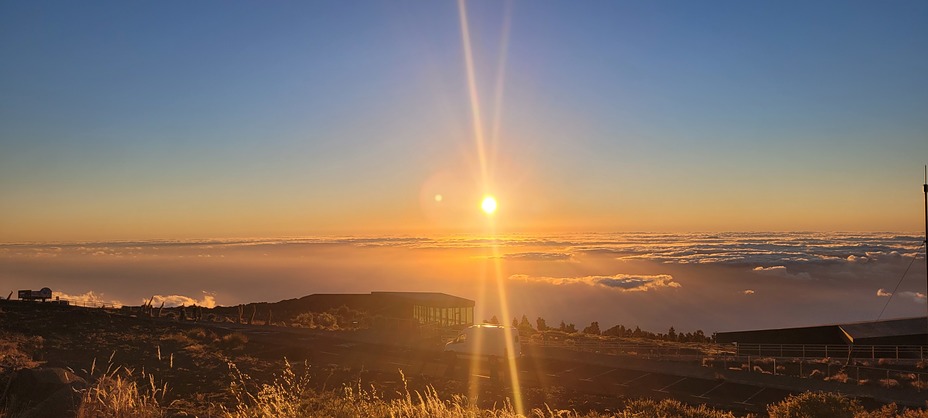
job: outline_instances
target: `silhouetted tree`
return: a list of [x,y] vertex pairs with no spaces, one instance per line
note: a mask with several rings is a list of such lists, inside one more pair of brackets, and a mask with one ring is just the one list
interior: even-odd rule
[[626,328],[621,324],[612,327],[602,332],[602,335],[605,335],[619,337],[626,337]]
[[598,322],[594,321],[589,326],[583,329],[583,333],[588,334],[596,335],[600,335],[601,333],[600,328]]
[[667,339],[671,341],[677,341],[678,337],[678,336],[674,328],[674,327],[671,326],[667,334]]
[[548,328],[544,319],[540,317],[539,316],[536,320],[536,324],[538,332],[539,331],[546,331]]
[[520,333],[526,334],[530,334],[535,332],[535,330],[532,326],[525,314],[523,314],[520,321],[518,321],[517,328]]
[[498,325],[500,323],[496,315],[493,315],[491,319],[489,321],[490,324],[496,324]]

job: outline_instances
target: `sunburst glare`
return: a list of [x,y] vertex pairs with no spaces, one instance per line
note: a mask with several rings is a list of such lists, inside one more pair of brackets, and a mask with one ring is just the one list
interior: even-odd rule
[[496,211],[497,207],[497,203],[496,199],[492,196],[485,196],[481,204],[481,208],[486,214],[491,215]]

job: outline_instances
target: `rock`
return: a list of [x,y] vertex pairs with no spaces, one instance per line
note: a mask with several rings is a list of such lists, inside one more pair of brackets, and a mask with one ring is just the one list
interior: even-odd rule
[[15,407],[23,411],[21,417],[68,417],[75,416],[77,408],[80,402],[80,391],[88,386],[86,381],[72,372],[61,368],[38,368],[20,370],[11,378],[8,393],[8,398]]

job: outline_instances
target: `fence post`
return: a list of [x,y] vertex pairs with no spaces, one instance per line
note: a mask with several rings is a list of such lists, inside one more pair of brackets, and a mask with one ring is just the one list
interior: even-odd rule
[[828,346],[826,343],[825,348],[825,357],[829,357],[828,352]]

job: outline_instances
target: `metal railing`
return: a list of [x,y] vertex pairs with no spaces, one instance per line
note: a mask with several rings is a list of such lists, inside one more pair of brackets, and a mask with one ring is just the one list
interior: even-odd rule
[[61,300],[49,301],[55,303],[62,303],[66,304],[70,306],[74,306],[87,308],[108,309],[120,309],[123,307],[120,305],[116,305],[111,303],[91,301],[81,300],[73,300],[59,299]]
[[928,346],[920,345],[819,345],[797,344],[738,344],[734,346],[736,354],[740,356],[761,356],[785,358],[832,358],[875,359],[903,359],[924,361],[928,356]]
[[611,355],[624,355],[655,359],[691,360],[713,355],[734,355],[735,353],[725,347],[707,344],[694,346],[668,345],[589,339],[550,339],[544,340],[530,339],[522,339],[523,344],[538,347],[560,348],[584,352],[590,352]]

